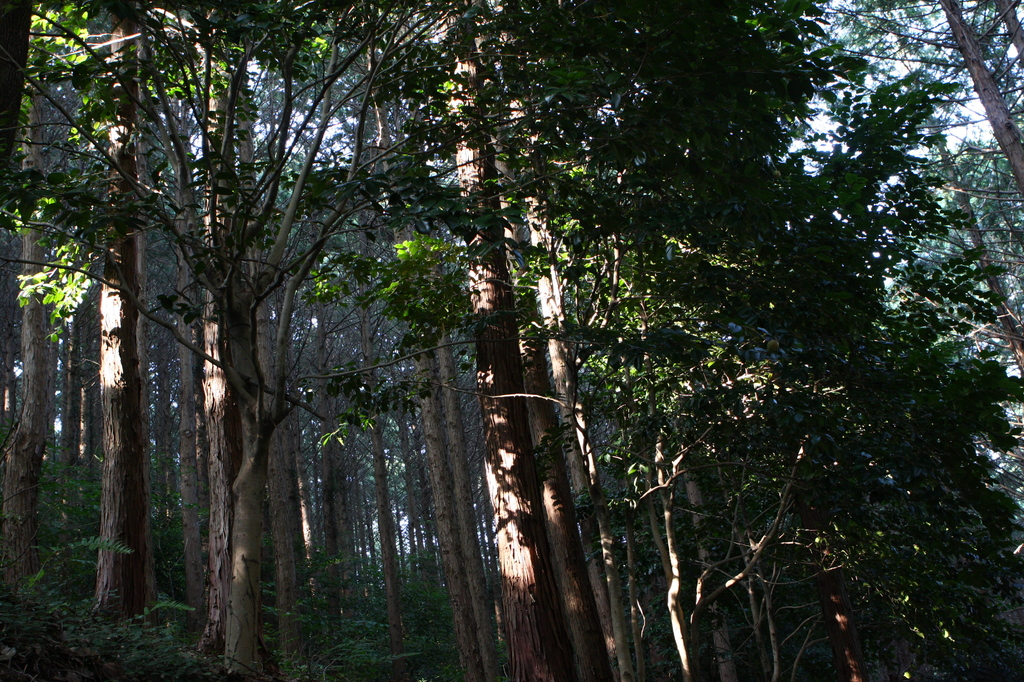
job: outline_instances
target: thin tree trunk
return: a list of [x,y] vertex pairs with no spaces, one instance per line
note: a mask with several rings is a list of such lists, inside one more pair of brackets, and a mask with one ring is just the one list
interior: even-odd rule
[[[699,678],[699,664],[691,658],[689,645],[688,622],[682,602],[681,568],[682,564],[674,529],[674,485],[670,483],[663,468],[659,466],[658,473],[659,495],[662,505],[663,519],[665,531],[665,556],[668,560],[668,580],[667,601],[674,640],[681,663],[682,681],[687,682],[696,682]],[[655,456],[657,464],[664,464],[665,459],[660,440],[656,445]]]
[[438,539],[441,551],[441,562],[446,578],[461,662],[466,682],[484,682],[487,674],[476,629],[481,626],[477,623],[468,576],[461,570],[466,561],[459,538],[459,529],[452,496],[441,491],[449,491],[454,487],[444,450],[444,440],[440,400],[434,382],[434,370],[430,355],[424,352],[414,360],[418,374],[427,384],[426,394],[420,396],[419,401],[431,488],[434,492],[434,508]]
[[301,645],[300,621],[297,613],[298,587],[296,564],[297,529],[298,523],[297,515],[299,504],[290,440],[287,432],[290,425],[285,422],[272,439],[268,467],[268,497],[270,504],[270,520],[272,541],[275,563],[275,603],[277,610],[279,641],[282,653],[290,659],[298,655]]
[[[149,520],[150,498],[146,425],[139,340],[139,313],[134,301],[141,293],[137,234],[132,233],[118,238],[107,250],[100,304],[101,336],[100,371],[103,414],[103,488],[101,500],[100,538],[123,544],[130,552],[108,549],[100,549],[97,565],[96,596],[100,609],[119,611],[124,616],[139,616],[155,595]],[[132,196],[137,175],[136,157],[131,138],[137,122],[135,99],[139,95],[133,77],[134,44],[129,37],[138,31],[130,20],[118,20],[113,33],[125,67],[122,86],[129,89],[118,103],[117,122],[111,133],[111,155],[118,163],[111,197]]]
[[[556,394],[558,398],[562,422],[570,429],[572,435],[566,440],[568,471],[574,491],[579,494],[586,490],[589,495],[592,484],[584,453],[587,449],[586,425],[583,406],[577,395],[576,382],[576,368],[567,344],[553,334],[547,342]],[[565,332],[565,317],[561,283],[554,243],[543,217],[536,208],[530,217],[531,235],[533,243],[543,247],[548,252],[549,268],[538,280],[538,299],[543,322],[548,329],[560,333]],[[619,660],[616,631],[613,621],[613,606],[609,593],[609,578],[602,579],[600,565],[595,557],[588,562],[588,574],[600,617],[607,652],[614,660]],[[595,515],[581,520],[581,539],[588,542],[596,535],[600,541],[599,523],[594,526],[597,514],[595,506]],[[618,628],[618,632],[625,633],[624,621]],[[607,561],[602,547],[602,564]]]
[[[3,489],[3,546],[7,583],[13,586],[38,572],[40,567],[35,543],[37,530],[38,487],[49,428],[48,415],[53,396],[48,390],[48,369],[51,344],[48,339],[45,308],[40,295],[28,295],[22,309],[21,344],[23,395],[17,428],[7,453]],[[39,241],[43,235],[35,230],[29,230],[22,236],[22,259],[28,262],[22,266],[23,277],[29,278],[42,271],[43,267],[34,263],[45,262],[45,252]],[[38,99],[33,102],[24,167],[43,171]]]
[[[1001,298],[1001,302],[997,305],[997,318],[1003,330],[1003,336],[1006,340],[1020,372],[1024,375],[1024,327],[1021,323],[1019,317],[1010,310],[1002,283],[998,275],[988,275],[986,279],[990,290]],[[960,186],[956,178],[952,176],[950,184],[959,207],[969,218],[969,233],[972,246],[980,252],[979,262],[983,267],[991,264],[982,232],[976,220],[969,196]],[[943,152],[942,156],[949,169],[950,175],[956,175],[947,153]]]
[[845,585],[842,568],[833,564],[827,543],[820,542],[826,521],[825,515],[818,509],[807,504],[798,496],[797,503],[803,525],[813,537],[812,546],[816,555],[817,571],[815,578],[822,610],[826,632],[832,647],[838,682],[865,682],[868,678],[852,609]]
[[64,464],[73,465],[78,463],[82,454],[79,449],[80,432],[82,424],[81,406],[82,378],[81,374],[82,354],[82,305],[73,315],[66,333],[67,357],[64,372],[62,395],[61,430],[61,457]]
[[[635,521],[633,509],[629,508],[627,512],[626,526],[628,586],[630,606],[631,627],[634,651],[636,652],[636,674],[637,682],[646,682],[646,666],[643,643],[641,617],[636,574],[635,541],[634,525]],[[734,679],[729,682],[736,682]],[[722,682],[727,682],[723,678]]]
[[[203,590],[202,544],[200,531],[197,458],[196,407],[194,359],[192,351],[179,343],[179,477],[182,511],[186,604],[193,609],[187,616],[187,625],[189,632],[198,633],[202,626]],[[177,287],[179,291],[185,291],[189,280],[189,271],[182,255],[178,253]],[[180,315],[176,321],[179,331],[184,338],[192,340],[194,336],[192,329]]]
[[[401,589],[395,543],[395,530],[388,490],[387,459],[384,449],[381,415],[373,415],[369,431],[374,475],[374,488],[378,528],[380,538],[389,629],[389,641],[392,658],[392,679],[399,682],[407,679],[401,604]],[[377,382],[372,366],[374,362],[373,333],[371,329],[369,311],[362,306],[359,310],[359,317],[362,363],[366,369],[365,380],[372,391]],[[362,246],[364,253],[368,253],[368,240],[364,237]]]
[[525,388],[528,393],[543,397],[529,398],[529,406],[533,440],[542,446],[544,469],[549,473],[544,482],[544,500],[548,531],[551,542],[553,561],[557,571],[558,584],[573,644],[577,671],[581,682],[599,681],[611,682],[614,678],[607,652],[593,591],[590,586],[562,449],[562,439],[553,404],[547,397],[552,393],[548,372],[546,355],[536,341],[528,339],[522,343],[523,351]]
[[[451,347],[442,347],[436,351],[439,375],[444,390],[442,390],[448,447],[448,458],[454,487],[456,516],[467,581],[469,586],[476,625],[475,631],[487,680],[492,681],[499,678],[499,670],[495,641],[491,627],[490,611],[483,560],[477,537],[472,487],[469,474],[461,406],[457,390],[457,374]],[[448,339],[446,334],[442,339],[442,346]]]

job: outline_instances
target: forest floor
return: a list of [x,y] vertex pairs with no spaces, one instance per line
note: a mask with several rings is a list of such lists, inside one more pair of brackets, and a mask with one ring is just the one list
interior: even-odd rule
[[291,678],[275,673],[249,674],[230,673],[219,666],[214,658],[199,656],[179,639],[180,635],[167,627],[116,622],[89,612],[80,605],[51,604],[2,592],[0,596],[0,682],[154,682],[215,680],[230,682],[290,682]]

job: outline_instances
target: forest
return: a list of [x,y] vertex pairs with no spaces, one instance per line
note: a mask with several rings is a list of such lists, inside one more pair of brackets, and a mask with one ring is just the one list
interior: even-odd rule
[[219,0],[0,1],[0,681],[159,681],[771,682],[1024,681],[1024,206],[1024,34],[1017,0],[717,0]]

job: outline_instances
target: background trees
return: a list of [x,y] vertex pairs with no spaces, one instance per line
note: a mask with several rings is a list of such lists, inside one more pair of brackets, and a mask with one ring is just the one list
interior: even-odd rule
[[[41,572],[12,572],[11,582],[86,594],[88,551],[138,568],[128,578],[155,583],[157,608],[136,599],[126,614],[173,626],[181,601],[194,610],[181,623],[239,673],[285,662],[343,678],[592,679],[827,679],[864,680],[869,672],[959,675],[982,664],[1011,671],[1019,651],[1000,617],[1017,608],[1014,506],[1000,489],[991,449],[1015,446],[1004,406],[1019,399],[1019,383],[1000,368],[996,346],[972,349],[964,339],[1010,312],[991,253],[977,246],[951,260],[935,255],[936,243],[985,234],[958,204],[946,205],[924,162],[940,141],[927,126],[948,88],[871,85],[864,64],[828,43],[821,11],[809,3],[515,3],[499,6],[383,2],[346,6],[231,3],[218,7],[39,7],[28,83],[42,97],[36,131],[50,132],[48,167],[9,175],[1,214],[8,228],[39,231],[47,270],[24,285],[55,311],[58,369],[41,493]],[[142,313],[116,336],[139,354],[139,415],[97,409],[98,324],[112,295]],[[133,521],[152,527],[152,574],[145,551],[89,511],[145,489],[147,476],[155,494]],[[108,474],[119,460],[99,426],[134,429],[147,451],[139,485]],[[46,382],[21,351],[21,401]],[[86,279],[100,279],[105,290],[96,315]],[[130,238],[145,259],[119,252]],[[128,62],[117,38],[137,46]],[[499,672],[495,635],[506,647]]]

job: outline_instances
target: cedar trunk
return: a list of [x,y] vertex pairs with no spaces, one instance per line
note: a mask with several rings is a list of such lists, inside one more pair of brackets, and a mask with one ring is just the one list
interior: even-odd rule
[[[490,253],[471,267],[476,313],[484,323],[477,337],[477,376],[487,455],[487,472],[496,524],[501,576],[505,634],[510,654],[510,679],[519,682],[563,682],[576,679],[572,648],[558,591],[546,530],[543,500],[533,450],[528,410],[523,394],[523,372],[517,340],[518,328],[513,312],[515,308],[504,248],[492,246]],[[476,247],[484,240],[478,237]]]
[[[3,544],[7,583],[13,586],[40,571],[39,560],[35,544],[37,528],[38,487],[49,426],[48,416],[53,395],[48,389],[48,362],[51,346],[46,331],[46,310],[39,295],[29,295],[22,308],[21,347],[23,392],[21,408],[16,430],[7,454],[3,485]],[[41,271],[43,266],[32,264],[44,262],[44,250],[39,241],[42,233],[30,229],[22,237],[23,276],[28,278]],[[38,100],[33,105],[24,166],[43,172],[38,121]]]
[[[209,506],[207,621],[199,646],[209,653],[220,653],[224,651],[227,604],[231,575],[231,534],[233,511],[232,487],[241,463],[241,417],[237,400],[221,368],[206,360],[203,378],[205,421],[208,450]],[[230,354],[222,340],[221,328],[212,305],[208,305],[204,331],[204,349],[207,354],[223,363],[230,362]]]
[[[476,634],[487,680],[496,680],[499,676],[498,662],[495,642],[491,625],[490,609],[483,559],[476,530],[473,494],[465,443],[462,409],[457,391],[457,373],[451,347],[442,347],[436,351],[439,377],[444,388],[442,392],[444,407],[448,452],[462,552],[465,559],[463,567],[469,586],[476,623]],[[450,340],[446,334],[442,339],[442,345]]]
[[[182,509],[186,604],[193,609],[187,616],[187,626],[190,632],[197,633],[202,628],[203,586],[202,545],[198,512],[199,508],[196,418],[196,400],[193,352],[183,345],[179,345],[179,479]],[[188,280],[188,272],[185,263],[179,261],[178,290],[184,290]],[[179,330],[185,338],[191,340],[193,336],[192,328],[180,316],[177,322]]]
[[416,358],[416,369],[421,379],[427,382],[426,394],[419,399],[431,488],[435,491],[434,508],[441,559],[453,612],[455,632],[466,682],[481,682],[486,679],[486,671],[476,632],[478,626],[472,603],[472,596],[466,575],[462,569],[466,561],[459,539],[458,523],[451,495],[441,492],[452,490],[453,483],[445,456],[441,406],[434,383],[433,361],[425,352]]
[[552,393],[545,353],[537,341],[528,339],[522,344],[525,369],[525,389],[530,393],[541,397],[529,399],[530,417],[534,441],[542,446],[543,468],[548,474],[544,482],[544,504],[553,560],[557,570],[558,583],[573,645],[577,669],[581,682],[610,682],[615,679],[608,656],[593,590],[590,585],[562,448],[562,433],[555,414],[555,404],[545,398]]
[[[103,423],[103,472],[100,517],[101,540],[123,544],[129,551],[101,549],[97,561],[96,596],[99,608],[118,611],[124,616],[139,616],[155,595],[152,550],[150,543],[150,492],[146,425],[139,338],[139,314],[136,302],[141,294],[139,234],[131,232],[119,235],[107,250],[100,306],[101,345],[100,352],[100,381]],[[134,35],[138,30],[130,20],[117,21],[113,34],[122,65],[121,87],[125,89],[119,100],[116,123],[111,132],[111,155],[117,162],[111,198],[115,201],[133,194],[138,175],[136,154],[131,140],[137,121],[136,101],[139,87],[134,79],[134,44],[124,37]],[[117,235],[124,229],[119,226],[114,231]]]
[[0,9],[7,9],[0,16],[0,47],[5,55],[0,61],[0,164],[5,164],[13,153],[19,127],[18,122],[22,98],[24,79],[23,70],[27,61],[32,10],[32,4],[27,0],[16,0],[12,2],[4,2]]
[[802,523],[814,538],[813,546],[818,570],[815,577],[826,630],[832,648],[838,682],[864,682],[868,679],[851,603],[848,596],[841,567],[833,564],[827,542],[819,542],[826,524],[825,514],[818,508],[810,506],[798,497],[797,501]]

